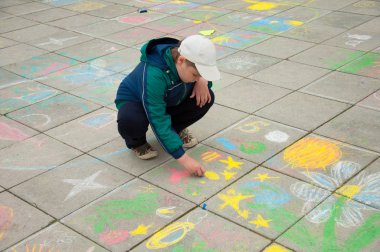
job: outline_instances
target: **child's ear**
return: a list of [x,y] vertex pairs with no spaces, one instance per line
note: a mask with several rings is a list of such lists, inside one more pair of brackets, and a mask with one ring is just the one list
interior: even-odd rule
[[181,65],[186,61],[186,58],[184,56],[180,55],[177,60],[177,62],[180,66]]

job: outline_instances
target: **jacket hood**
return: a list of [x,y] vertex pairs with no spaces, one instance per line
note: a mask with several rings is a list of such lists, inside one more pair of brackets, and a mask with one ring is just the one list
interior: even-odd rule
[[144,62],[146,62],[159,68],[165,70],[171,67],[172,66],[168,66],[168,64],[166,60],[165,59],[165,55],[167,48],[178,46],[179,42],[179,40],[172,38],[164,37],[166,38],[153,39],[151,40],[142,47],[140,51],[141,51],[141,55],[140,60]]

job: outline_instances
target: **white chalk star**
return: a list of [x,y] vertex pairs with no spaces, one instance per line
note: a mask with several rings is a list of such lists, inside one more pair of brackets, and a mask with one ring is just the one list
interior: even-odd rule
[[108,187],[94,182],[95,178],[103,171],[99,171],[84,179],[64,179],[63,182],[68,183],[74,185],[70,192],[66,197],[64,201],[71,198],[72,197],[83,191],[87,190],[91,190],[103,188],[104,188]]

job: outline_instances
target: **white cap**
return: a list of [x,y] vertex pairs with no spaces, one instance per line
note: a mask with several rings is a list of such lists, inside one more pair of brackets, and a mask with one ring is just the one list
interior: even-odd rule
[[187,37],[182,41],[180,46],[178,50],[180,54],[190,61],[194,63],[198,71],[203,78],[209,81],[214,81],[220,79],[220,73],[216,65],[216,50],[213,42],[209,39],[201,35],[192,35]]

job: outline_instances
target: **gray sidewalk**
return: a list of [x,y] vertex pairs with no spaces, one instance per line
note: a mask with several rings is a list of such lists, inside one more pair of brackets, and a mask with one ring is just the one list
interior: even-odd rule
[[[70,252],[123,251],[260,251],[379,251],[380,244],[380,0],[272,0],[266,1],[244,0],[193,0],[183,1],[149,0],[0,0],[0,251]],[[139,48],[151,38],[170,36],[181,39],[188,35],[203,33],[216,44],[222,79],[214,83],[216,102],[208,114],[190,129],[201,143],[187,152],[203,164],[207,171],[203,178],[192,177],[173,159],[162,150],[153,134],[149,132],[148,141],[160,151],[159,158],[147,161],[138,160],[126,146],[118,134],[116,121],[117,111],[113,103],[119,82],[134,68],[139,59]]]

